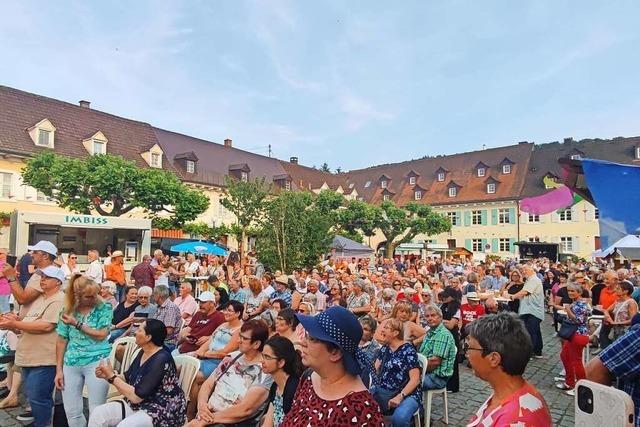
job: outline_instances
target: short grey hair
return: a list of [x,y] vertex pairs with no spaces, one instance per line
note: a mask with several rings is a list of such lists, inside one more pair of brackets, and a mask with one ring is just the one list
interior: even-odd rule
[[182,285],[179,286],[185,286],[190,290],[188,291],[192,291],[193,287],[191,283],[187,281],[184,282],[180,284]]
[[143,286],[138,289],[138,296],[151,296],[153,292],[152,288],[148,286]]
[[364,326],[369,326],[370,330],[371,329],[372,333],[375,333],[378,325],[377,326],[377,321],[370,316],[366,315],[359,318],[359,320],[360,324]]
[[163,299],[168,299],[170,296],[170,290],[167,286],[161,285],[157,285],[153,290],[153,294],[154,296],[159,297]]
[[441,309],[436,305],[432,303],[428,303],[430,304],[426,304],[424,310],[426,312],[430,311],[436,313],[441,319],[443,316]]
[[569,292],[569,290],[577,292],[581,294],[583,288],[582,287],[582,286],[576,283],[571,283],[566,286],[566,287]]
[[467,277],[467,281],[470,283],[478,283],[478,277],[477,273],[473,272],[470,272]]

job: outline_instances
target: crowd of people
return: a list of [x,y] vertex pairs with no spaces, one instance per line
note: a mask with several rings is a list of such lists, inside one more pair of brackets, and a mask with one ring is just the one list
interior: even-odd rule
[[[625,390],[640,408],[640,349],[638,307],[640,272],[597,263],[555,263],[543,258],[526,262],[425,259],[330,258],[307,270],[266,271],[252,254],[240,260],[237,256],[171,257],[158,249],[126,274],[121,251],[113,251],[108,259],[100,259],[98,251],[88,251],[88,268],[80,272],[75,253],[61,257],[53,243],[40,241],[14,267],[6,262],[7,250],[0,249],[0,291],[7,287],[14,306],[3,306],[0,321],[0,360],[7,361],[1,408],[17,406],[20,389],[30,405],[23,419],[31,419],[35,426],[51,426],[54,406],[54,390],[59,390],[68,426],[205,426],[212,425],[275,426],[326,425],[409,426],[423,411],[423,392],[433,390],[456,393],[460,390],[459,366],[464,363],[494,390],[492,394],[470,419],[468,425],[552,425],[551,416],[543,395],[523,377],[527,365],[543,357],[560,357],[564,368],[557,378],[557,387],[572,396],[578,380],[587,378]],[[563,345],[560,355],[545,353],[541,322],[552,322]],[[186,355],[200,360],[193,384],[184,390],[177,361]],[[125,357],[127,337],[140,350],[124,373],[113,369]],[[594,358],[585,369],[582,354],[591,348]],[[88,396],[88,419],[82,396]],[[112,391],[122,397],[107,401]]]

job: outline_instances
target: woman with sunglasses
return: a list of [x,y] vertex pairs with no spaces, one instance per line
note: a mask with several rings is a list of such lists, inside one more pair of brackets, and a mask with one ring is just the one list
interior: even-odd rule
[[65,277],[69,278],[74,275],[81,272],[79,267],[77,264],[77,260],[78,258],[76,252],[70,251],[67,257],[67,261],[62,263],[61,268],[65,275]]
[[57,359],[56,374],[54,381],[57,388],[61,390],[68,424],[72,427],[84,427],[87,421],[83,413],[83,387],[87,387],[89,399],[89,412],[106,402],[109,384],[96,377],[95,371],[101,359],[109,357],[111,349],[108,339],[113,314],[111,305],[103,301],[99,296],[100,286],[85,275],[75,274],[71,279],[65,293],[65,307],[57,326],[56,359]]
[[262,369],[264,373],[271,375],[274,381],[269,393],[269,409],[264,417],[262,427],[279,427],[282,421],[291,408],[298,382],[303,370],[300,354],[295,349],[293,344],[289,339],[279,336],[274,336],[266,342],[262,352]]
[[341,306],[346,307],[346,302],[343,297],[343,293],[340,285],[337,281],[329,288],[329,294],[327,297],[327,303],[326,301],[327,308],[334,306]]
[[[509,278],[509,282],[505,284],[501,294],[507,293],[507,295],[514,295],[523,289],[524,284],[521,273],[515,270],[510,273]],[[508,303],[509,311],[513,312],[518,313],[520,302],[520,300],[510,300]]]

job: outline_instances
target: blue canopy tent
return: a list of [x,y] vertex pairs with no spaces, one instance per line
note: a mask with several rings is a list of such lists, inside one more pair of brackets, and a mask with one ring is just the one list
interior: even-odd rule
[[187,252],[197,254],[204,254],[221,255],[223,256],[227,254],[227,250],[214,243],[205,242],[201,241],[191,241],[183,243],[177,245],[171,246],[170,250],[174,252]]

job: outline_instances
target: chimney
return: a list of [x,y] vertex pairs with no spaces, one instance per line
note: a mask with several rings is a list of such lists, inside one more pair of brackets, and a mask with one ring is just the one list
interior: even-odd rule
[[529,142],[525,140],[526,141],[521,141],[517,143],[522,145],[524,144],[528,144]]
[[294,164],[298,164],[298,157],[290,157],[290,163]]
[[232,147],[232,140],[230,139],[225,139],[224,142],[224,146],[227,147]]
[[573,142],[573,138],[571,137],[566,137],[565,139],[564,137],[564,141],[565,145],[566,143],[570,143]]
[[84,108],[90,108],[90,102],[85,100],[80,100],[78,105]]

